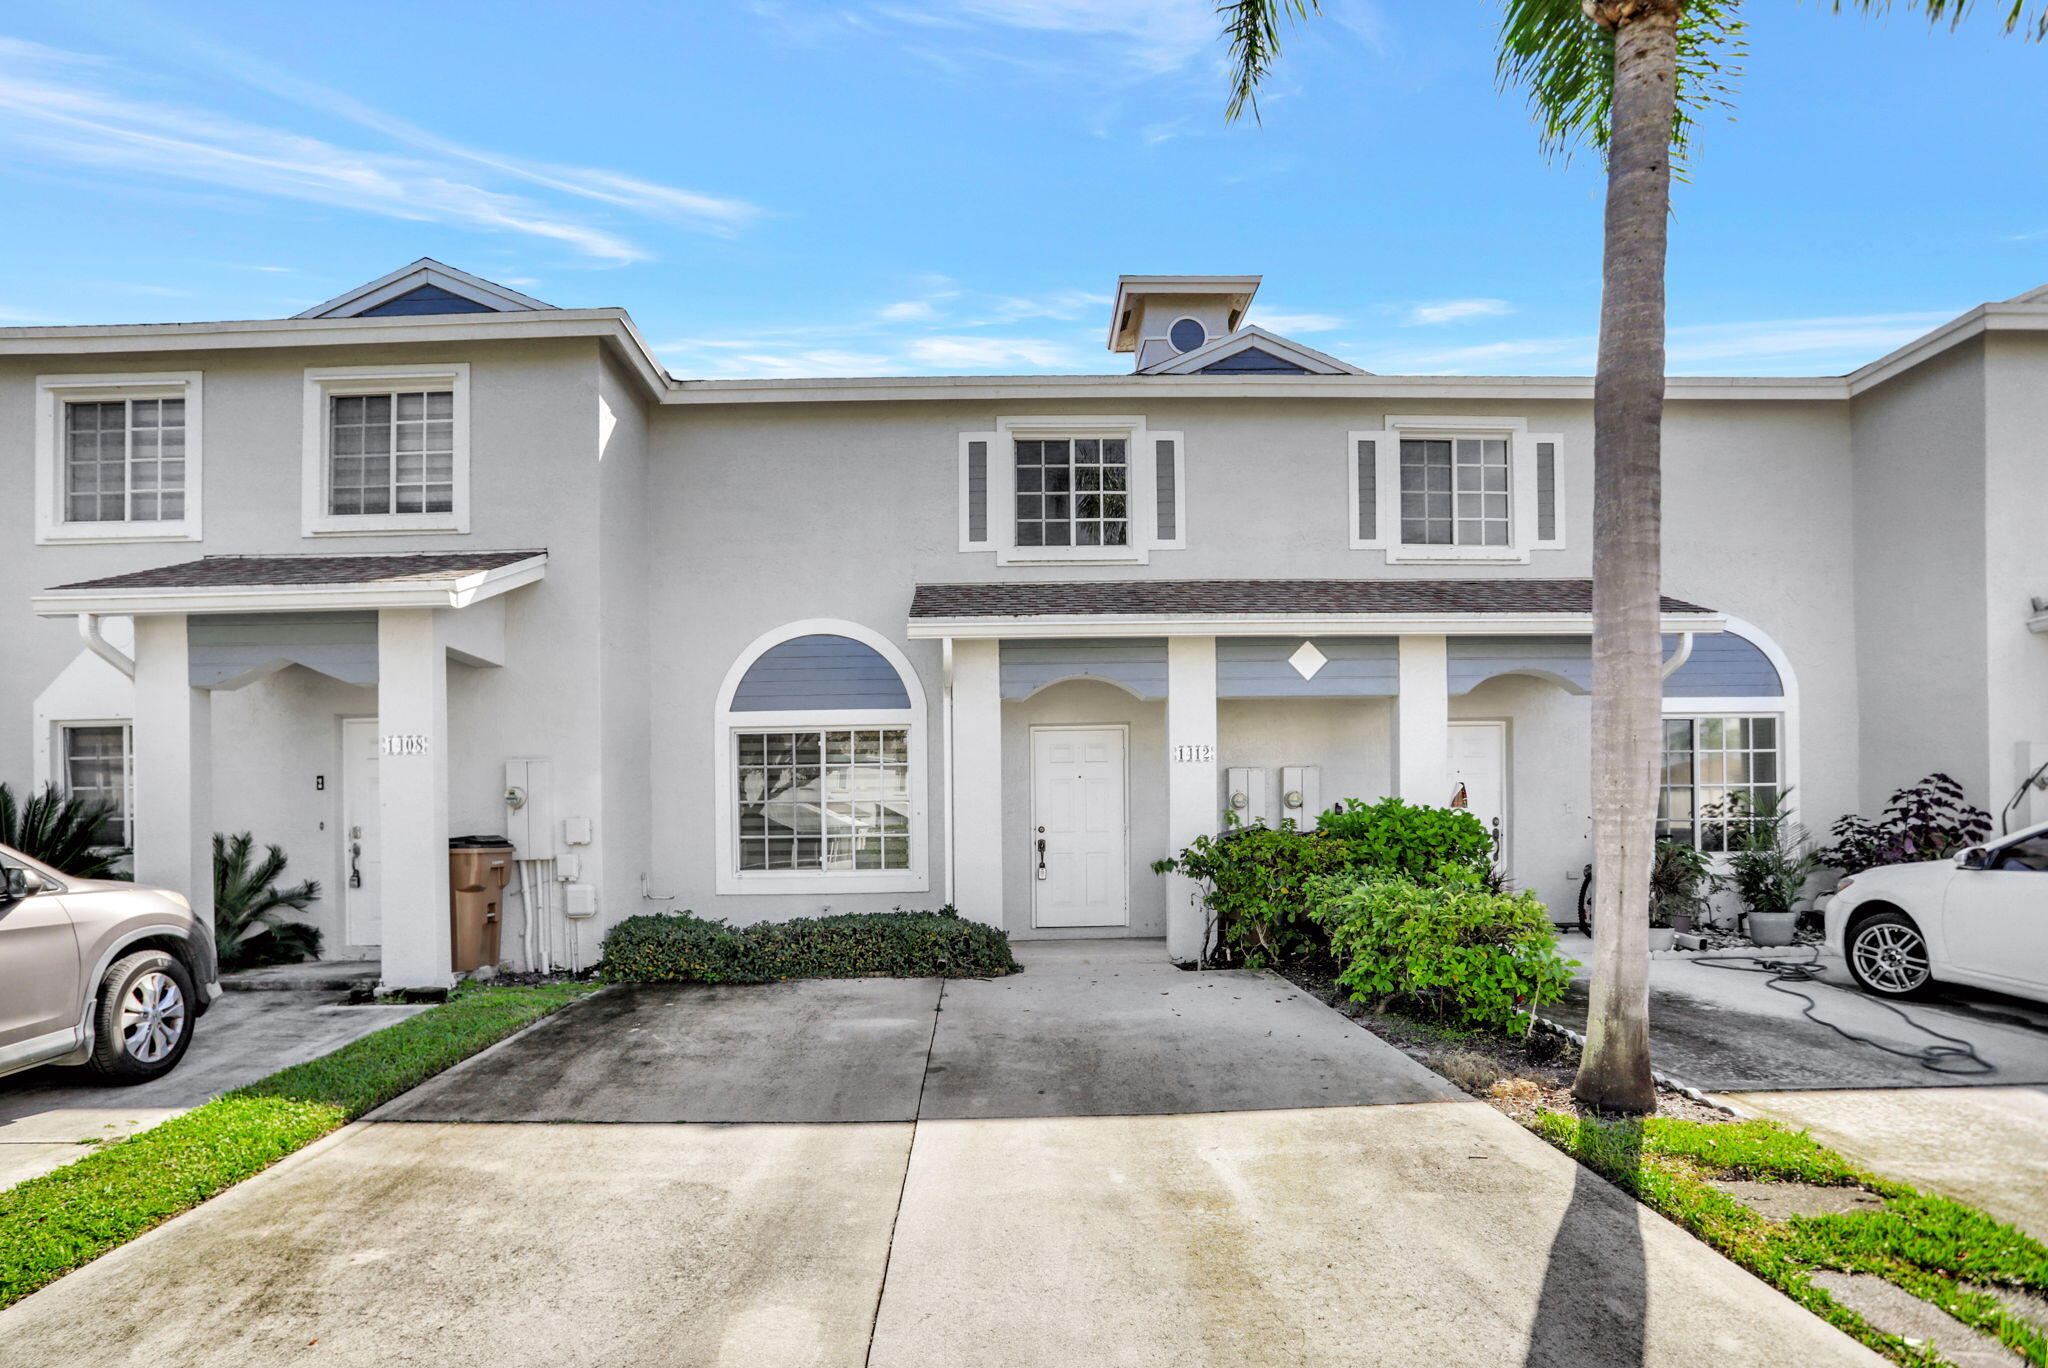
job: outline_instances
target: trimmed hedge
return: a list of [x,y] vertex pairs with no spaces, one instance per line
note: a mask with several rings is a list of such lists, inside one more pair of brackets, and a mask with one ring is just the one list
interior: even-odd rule
[[936,912],[908,911],[835,915],[737,927],[689,912],[635,916],[613,926],[604,939],[601,976],[609,981],[654,982],[755,983],[798,978],[895,977],[985,977],[1014,973],[1018,968],[1003,930],[962,918],[949,906]]

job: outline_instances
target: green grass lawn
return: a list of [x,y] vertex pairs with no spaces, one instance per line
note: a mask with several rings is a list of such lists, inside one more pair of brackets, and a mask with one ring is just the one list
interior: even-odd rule
[[0,1192],[0,1308],[234,1185],[450,1066],[594,990],[587,984],[466,988],[443,1004],[350,1043],[319,1059],[288,1068],[121,1141],[109,1144],[64,1167]]
[[[1611,1123],[1544,1111],[1532,1129],[1801,1304],[1898,1364],[1934,1368],[1951,1362],[1935,1351],[1879,1329],[1810,1280],[1810,1272],[1823,1268],[1880,1276],[2002,1342],[2032,1365],[2048,1365],[2048,1338],[1993,1297],[1964,1283],[2048,1292],[2048,1247],[1970,1206],[1871,1174],[1801,1133],[1767,1121],[1717,1124],[1658,1118]],[[1709,1184],[1714,1177],[1862,1188],[1887,1200],[1883,1208],[1772,1221]]]

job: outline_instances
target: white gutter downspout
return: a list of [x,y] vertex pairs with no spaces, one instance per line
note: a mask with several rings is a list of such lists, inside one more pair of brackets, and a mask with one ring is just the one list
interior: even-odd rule
[[953,905],[955,900],[955,848],[953,696],[954,680],[954,640],[948,637],[941,640],[942,659],[941,736],[942,744],[942,805],[944,813],[944,846],[942,854],[945,905]]
[[88,649],[130,679],[134,678],[136,671],[135,661],[108,642],[102,633],[98,616],[91,613],[81,613],[77,615],[80,635]]
[[1668,679],[1687,662],[1692,652],[1694,643],[1694,633],[1688,631],[1679,634],[1679,642],[1673,654],[1662,666],[1660,678]]

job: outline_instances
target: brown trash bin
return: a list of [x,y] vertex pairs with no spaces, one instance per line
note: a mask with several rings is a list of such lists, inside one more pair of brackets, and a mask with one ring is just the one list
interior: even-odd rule
[[450,839],[450,884],[451,968],[460,974],[500,962],[502,892],[508,883],[517,849],[499,836],[465,836]]

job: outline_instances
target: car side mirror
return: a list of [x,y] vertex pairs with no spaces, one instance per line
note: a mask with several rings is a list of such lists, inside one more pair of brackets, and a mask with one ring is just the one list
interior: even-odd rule
[[13,903],[29,896],[42,888],[41,876],[24,867],[10,865],[0,869],[0,902]]
[[1973,846],[1965,849],[1956,856],[1955,864],[1961,869],[1983,870],[1987,864],[1988,852],[1982,847]]

